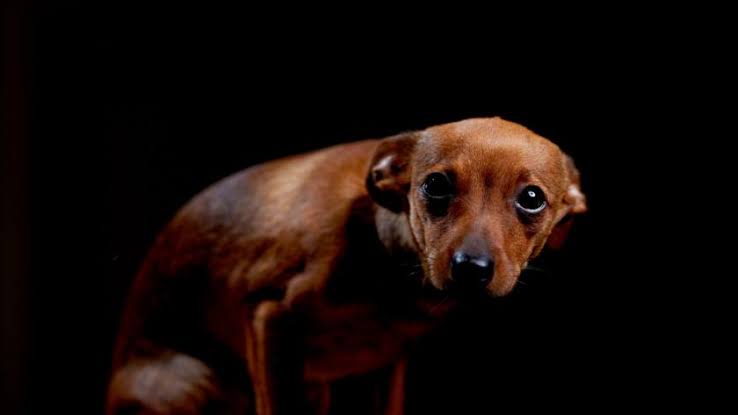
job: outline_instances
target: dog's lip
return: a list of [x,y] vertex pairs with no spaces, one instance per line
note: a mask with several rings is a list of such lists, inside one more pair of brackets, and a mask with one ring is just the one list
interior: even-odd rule
[[458,300],[467,302],[471,300],[478,300],[483,298],[487,298],[490,296],[488,288],[489,284],[486,286],[471,287],[465,288],[454,283],[449,274],[441,283],[431,277],[429,280],[430,284],[425,284],[423,288],[425,294],[429,299]]
[[482,300],[490,297],[487,287],[466,287],[455,285],[451,285],[446,291],[448,295],[454,298],[462,300],[467,302],[470,301],[475,301]]

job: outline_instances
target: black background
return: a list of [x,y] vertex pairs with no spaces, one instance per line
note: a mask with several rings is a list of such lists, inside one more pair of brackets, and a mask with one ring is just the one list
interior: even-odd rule
[[[577,225],[564,252],[539,264],[548,271],[528,274],[514,297],[468,309],[432,341],[420,345],[411,364],[409,404],[412,413],[487,413],[502,407],[584,409],[682,406],[703,400],[700,356],[707,348],[697,342],[689,320],[697,318],[676,295],[690,279],[668,273],[664,264],[682,260],[670,244],[683,235],[669,232],[670,213],[650,208],[654,189],[668,193],[664,158],[678,158],[674,144],[687,125],[674,126],[701,109],[701,101],[684,99],[695,90],[686,80],[684,49],[690,38],[659,32],[627,39],[626,34],[649,27],[649,20],[608,23],[592,18],[575,27],[559,21],[531,21],[528,13],[426,16],[363,10],[332,18],[336,10],[309,10],[330,22],[322,22],[291,6],[271,11],[210,5],[86,5],[67,2],[51,5],[37,2],[20,7],[17,45],[4,66],[24,88],[3,102],[18,111],[25,129],[16,130],[4,159],[17,175],[13,186],[25,208],[6,222],[16,224],[3,250],[15,249],[13,269],[26,271],[27,278],[9,278],[2,297],[16,317],[3,326],[18,357],[7,355],[7,390],[20,412],[101,413],[113,339],[126,289],[150,242],[178,207],[206,185],[234,171],[265,160],[346,141],[378,137],[469,117],[497,115],[521,123],[556,142],[577,161],[591,210]],[[690,303],[708,302],[703,288],[695,287]]]

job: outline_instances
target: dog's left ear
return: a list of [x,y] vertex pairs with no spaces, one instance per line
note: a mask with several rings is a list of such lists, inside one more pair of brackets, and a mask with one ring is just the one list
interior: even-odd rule
[[574,216],[585,213],[587,210],[586,198],[581,189],[581,185],[580,174],[574,163],[573,159],[569,155],[564,155],[566,170],[568,178],[568,185],[567,190],[563,198],[564,207],[556,219],[556,223],[547,241],[547,246],[557,250],[561,248],[572,225]]
[[418,137],[418,133],[412,132],[389,137],[381,140],[371,160],[366,180],[366,187],[371,197],[380,205],[396,213],[407,211],[408,207],[407,194],[409,190],[411,181],[411,160]]

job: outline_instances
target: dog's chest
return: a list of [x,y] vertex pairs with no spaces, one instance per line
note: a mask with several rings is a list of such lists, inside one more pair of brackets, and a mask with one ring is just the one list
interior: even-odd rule
[[[310,380],[330,381],[354,374],[361,374],[387,366],[397,360],[406,352],[408,345],[439,323],[438,318],[428,313],[419,282],[418,267],[399,267],[397,261],[389,258],[376,238],[353,238],[324,292],[325,301],[308,313],[305,323],[305,377]],[[369,234],[356,232],[361,235]]]
[[433,320],[396,315],[391,317],[380,306],[365,304],[351,304],[349,305],[331,305],[323,307],[309,316],[306,323],[305,344],[305,376],[308,380],[331,381],[350,375],[363,373],[384,367],[401,357],[410,343],[432,328],[435,324]]

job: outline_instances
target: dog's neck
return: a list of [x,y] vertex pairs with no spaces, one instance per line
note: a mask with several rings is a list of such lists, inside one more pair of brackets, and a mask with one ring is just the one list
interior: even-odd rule
[[394,212],[377,205],[375,216],[377,235],[387,251],[406,271],[415,277],[418,284],[415,301],[418,310],[428,317],[437,318],[445,315],[456,306],[456,300],[452,298],[446,293],[433,288],[430,284],[423,284],[424,279],[419,257],[420,250],[414,239],[407,214]]
[[375,214],[375,221],[378,237],[387,250],[390,255],[397,258],[406,257],[417,257],[419,250],[413,238],[408,218],[406,214],[393,212],[378,205]]

